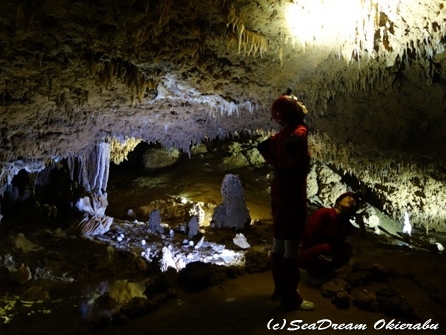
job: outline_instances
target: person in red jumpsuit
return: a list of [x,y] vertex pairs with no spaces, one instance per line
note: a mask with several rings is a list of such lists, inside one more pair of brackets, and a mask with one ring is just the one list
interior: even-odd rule
[[328,278],[332,276],[335,270],[347,264],[355,252],[352,244],[346,241],[352,232],[353,228],[350,220],[356,213],[358,209],[360,198],[358,194],[351,192],[345,192],[336,199],[334,207],[330,208],[321,208],[315,211],[309,218],[302,238],[302,242],[299,260],[299,266],[307,271],[308,275],[321,278]]
[[310,155],[308,149],[308,128],[304,121],[305,116],[308,112],[305,106],[288,92],[274,101],[271,108],[271,116],[282,127],[280,131],[259,144],[257,148],[267,163],[274,168],[274,177],[271,183],[271,206],[273,222],[273,243],[271,257],[272,274],[275,287],[271,299],[280,300],[285,309],[299,309],[314,310],[314,305],[310,302],[304,300],[297,289],[300,278],[298,262],[299,247],[307,216],[307,176],[310,170]]

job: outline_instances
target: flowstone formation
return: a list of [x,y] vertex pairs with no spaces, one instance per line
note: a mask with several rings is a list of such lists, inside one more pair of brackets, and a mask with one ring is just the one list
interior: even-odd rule
[[[35,202],[30,207],[37,212],[51,212],[51,218],[63,216],[59,198],[66,197],[71,207],[85,195],[106,197],[109,162],[120,163],[138,143],[158,144],[167,150],[177,150],[191,155],[191,148],[207,141],[241,136],[265,136],[276,129],[269,116],[270,104],[289,87],[307,106],[314,161],[326,164],[353,179],[373,197],[378,208],[396,220],[402,220],[405,212],[409,213],[413,224],[429,232],[446,231],[444,206],[446,147],[438,144],[445,141],[446,79],[446,8],[443,0],[285,1],[258,0],[156,1],[45,1],[4,1],[0,3],[0,191],[2,205],[0,217],[8,218],[17,202]],[[242,166],[258,158],[254,150],[249,157],[238,156],[232,158]],[[55,173],[66,191],[56,188]],[[71,180],[61,177],[68,167]],[[40,198],[36,190],[46,194]]]

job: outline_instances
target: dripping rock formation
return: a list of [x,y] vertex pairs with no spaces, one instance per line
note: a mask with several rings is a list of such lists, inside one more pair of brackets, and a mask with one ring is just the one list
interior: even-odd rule
[[63,161],[71,177],[65,181],[68,186],[74,181],[88,192],[97,194],[106,192],[108,172],[107,160],[120,163],[139,142],[158,143],[164,147],[190,153],[191,146],[204,141],[241,135],[265,136],[277,128],[269,118],[269,108],[274,99],[289,88],[309,109],[308,122],[312,130],[310,141],[314,161],[326,164],[357,181],[362,188],[374,196],[377,206],[398,221],[409,211],[414,224],[426,230],[446,231],[444,201],[446,197],[444,164],[446,156],[444,142],[446,134],[445,66],[446,9],[442,0],[418,1],[377,0],[332,2],[315,1],[233,0],[182,1],[164,0],[99,0],[35,0],[31,1],[1,1],[0,6],[0,138],[1,195],[8,191],[13,179],[22,171],[31,174],[41,174]]

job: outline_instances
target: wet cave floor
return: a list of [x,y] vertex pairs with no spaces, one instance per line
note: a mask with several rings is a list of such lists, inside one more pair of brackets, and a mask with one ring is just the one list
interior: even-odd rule
[[[446,275],[445,255],[431,252],[369,232],[365,234],[355,231],[350,240],[359,250],[349,264],[338,271],[338,277],[352,284],[346,289],[351,302],[341,307],[333,302],[319,284],[315,285],[303,271],[299,289],[304,298],[315,303],[316,311],[284,311],[277,301],[269,300],[272,289],[272,278],[268,263],[271,238],[271,224],[267,178],[268,168],[226,170],[220,163],[219,157],[208,155],[182,159],[175,165],[155,173],[139,169],[111,168],[108,190],[108,206],[106,214],[115,218],[110,231],[102,237],[82,238],[65,234],[54,225],[42,226],[26,222],[12,226],[0,226],[0,251],[2,265],[23,264],[30,268],[33,278],[20,285],[12,279],[5,267],[0,274],[0,322],[0,335],[21,334],[181,334],[264,334],[303,331],[296,326],[319,326],[322,334],[333,334],[344,327],[363,326],[363,330],[349,330],[354,333],[395,334],[391,324],[438,325],[436,330],[402,330],[418,334],[446,334],[446,285],[444,279]],[[209,267],[200,269],[206,280],[200,277],[202,287],[183,285],[179,273],[172,269],[161,273],[157,262],[148,262],[140,256],[142,239],[149,244],[163,246],[158,237],[150,237],[141,229],[151,209],[170,204],[173,198],[218,205],[221,201],[220,186],[226,173],[237,174],[244,184],[246,202],[254,223],[244,234],[251,245],[249,265],[242,269],[230,265],[219,271]],[[244,252],[231,241],[237,232],[206,227],[194,239],[195,246],[203,235],[207,242],[225,246],[227,249]],[[352,303],[357,297],[380,291],[391,295],[385,307],[379,308]],[[26,253],[17,248],[20,232],[32,243]],[[169,208],[162,217],[172,228],[181,223],[177,215],[169,215]],[[181,244],[187,237],[177,232],[169,243]],[[115,240],[121,230],[128,242],[125,246]],[[129,209],[133,210],[132,219],[128,213]],[[438,240],[445,238],[439,233]]]

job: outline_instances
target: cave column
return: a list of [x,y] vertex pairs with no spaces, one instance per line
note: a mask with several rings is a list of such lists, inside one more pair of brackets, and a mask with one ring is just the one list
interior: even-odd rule
[[107,143],[100,143],[84,155],[69,158],[69,166],[72,180],[77,181],[87,194],[76,201],[76,208],[85,213],[82,221],[78,224],[77,229],[84,235],[93,235],[102,234],[108,231],[114,219],[106,216],[105,211],[108,205],[107,196],[106,192],[109,174],[110,160],[110,145]]

